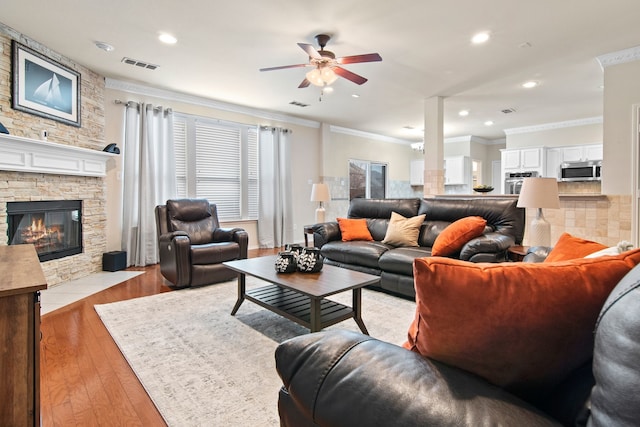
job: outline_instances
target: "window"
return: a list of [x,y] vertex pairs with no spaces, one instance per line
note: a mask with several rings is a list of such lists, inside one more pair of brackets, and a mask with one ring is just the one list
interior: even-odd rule
[[184,114],[176,114],[174,118],[174,134],[177,186],[178,196],[204,198],[217,205],[218,216],[221,221],[228,221],[258,218],[258,170],[257,127],[253,126],[227,122]]
[[383,163],[358,160],[349,160],[349,172],[350,200],[356,198],[379,198],[381,199],[386,197],[387,164]]

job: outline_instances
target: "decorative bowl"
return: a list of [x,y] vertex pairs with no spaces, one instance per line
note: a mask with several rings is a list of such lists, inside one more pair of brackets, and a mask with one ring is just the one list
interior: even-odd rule
[[494,187],[475,187],[474,186],[473,191],[480,193],[486,193],[490,192],[494,190]]

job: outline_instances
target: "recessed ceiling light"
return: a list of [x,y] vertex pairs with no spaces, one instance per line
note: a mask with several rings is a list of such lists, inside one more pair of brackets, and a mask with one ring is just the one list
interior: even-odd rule
[[469,115],[469,111],[467,110],[460,110],[458,114],[460,116],[464,117]]
[[160,41],[166,44],[176,44],[177,42],[177,38],[170,34],[166,33],[161,33],[158,38],[159,38]]
[[107,43],[98,41],[97,41],[94,43],[96,47],[107,52],[111,52],[112,51],[116,49],[111,45]]
[[540,84],[536,81],[528,81],[524,83],[523,82],[522,87],[524,88],[531,89],[529,88],[534,88]]
[[485,121],[484,124],[486,126],[491,126],[495,123],[493,121],[489,120],[487,121]]
[[355,94],[350,95],[354,98],[359,98],[360,96],[361,95]]
[[491,35],[487,32],[481,32],[474,35],[471,40],[473,44],[480,44],[484,43],[488,41]]

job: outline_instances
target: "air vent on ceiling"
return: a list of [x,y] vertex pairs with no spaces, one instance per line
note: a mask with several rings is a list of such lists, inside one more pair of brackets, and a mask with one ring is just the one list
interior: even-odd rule
[[516,110],[513,108],[505,108],[507,109],[502,109],[501,111],[502,113],[507,114],[514,113]]
[[121,62],[125,63],[126,64],[136,66],[142,68],[153,70],[159,68],[159,65],[156,65],[126,57],[123,57]]
[[309,105],[310,104],[306,104],[296,101],[291,101],[289,104],[300,107],[308,107]]

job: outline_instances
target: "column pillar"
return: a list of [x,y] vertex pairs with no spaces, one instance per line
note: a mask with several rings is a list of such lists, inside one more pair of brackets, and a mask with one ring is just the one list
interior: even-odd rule
[[443,135],[444,107],[443,109],[444,98],[439,96],[426,99],[424,105],[424,180],[423,195],[426,197],[440,194],[444,194],[444,158]]

